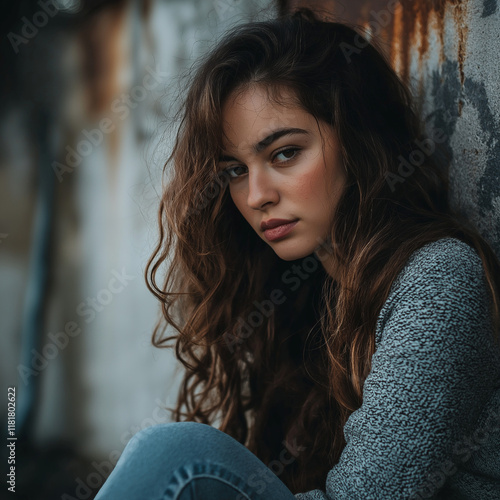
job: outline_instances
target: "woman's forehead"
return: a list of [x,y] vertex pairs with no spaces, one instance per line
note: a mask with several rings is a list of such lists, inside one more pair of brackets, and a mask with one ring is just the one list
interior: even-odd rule
[[223,112],[222,120],[223,142],[235,144],[247,143],[249,141],[257,143],[283,128],[293,128],[316,129],[316,123],[315,118],[303,109],[295,105],[286,105],[268,100],[266,94],[260,93],[245,93],[233,101],[229,101]]
[[285,107],[289,108],[300,107],[300,103],[295,91],[283,85],[271,85],[258,82],[252,82],[247,84],[239,86],[231,92],[223,104],[222,109],[223,111],[236,105],[241,105],[242,103],[251,101],[257,103],[275,106],[279,108]]

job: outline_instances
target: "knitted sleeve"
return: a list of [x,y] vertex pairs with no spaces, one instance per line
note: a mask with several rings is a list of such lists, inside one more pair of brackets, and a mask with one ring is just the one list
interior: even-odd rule
[[[432,486],[428,476],[443,467],[453,455],[453,447],[462,436],[473,432],[481,411],[493,393],[498,379],[498,350],[494,344],[487,286],[481,259],[470,246],[454,238],[444,238],[416,250],[393,284],[387,300],[382,308],[377,321],[378,346],[372,358],[371,370],[364,383],[362,405],[350,415],[344,427],[346,444],[339,461],[328,473],[324,492],[318,489],[294,495],[299,500],[362,500],[434,498],[438,488]],[[417,490],[426,486],[426,495],[432,490],[432,496],[419,496]]]

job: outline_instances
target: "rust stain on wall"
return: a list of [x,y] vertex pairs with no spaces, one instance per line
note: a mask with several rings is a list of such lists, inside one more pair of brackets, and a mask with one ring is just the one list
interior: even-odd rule
[[[422,79],[424,68],[424,62],[429,50],[430,34],[433,30],[440,44],[439,63],[444,62],[445,16],[451,14],[458,39],[457,58],[459,64],[460,78],[462,86],[464,82],[464,65],[466,57],[467,25],[466,26],[467,0],[429,0],[425,2],[418,2],[414,0],[377,0],[339,1],[333,2],[324,0],[312,2],[300,0],[279,1],[281,12],[292,11],[299,7],[320,8],[324,10],[328,9],[338,20],[363,27],[371,25],[377,28],[377,37],[381,40],[383,49],[401,78],[408,83],[410,76],[410,68],[412,55],[416,49],[418,58],[419,74]],[[389,14],[389,24],[382,24],[387,16]]]
[[[468,33],[468,27],[466,23],[467,5],[467,1],[463,2],[457,2],[456,7],[453,11],[458,32],[458,60],[461,86],[463,89],[465,78],[464,67],[466,56],[466,45]],[[458,115],[461,116],[462,112],[463,101],[459,98],[458,103]]]
[[[120,72],[127,62],[127,54],[123,46],[123,32],[125,28],[127,9],[127,0],[120,0],[103,4],[95,10],[85,19],[79,34],[80,45],[83,54],[82,69],[84,85],[86,90],[86,107],[87,115],[90,120],[99,120],[104,116],[110,115],[112,101],[116,99],[122,89],[120,81]],[[119,124],[116,119],[112,121],[116,126],[114,130],[109,133],[109,141],[112,165],[116,166],[119,147]]]
[[[448,11],[453,19],[458,43],[457,50],[457,59],[459,67],[461,85],[463,86],[465,78],[464,67],[466,56],[466,45],[468,29],[466,23],[467,1],[459,0],[434,0],[426,2],[416,2],[409,0],[401,0],[402,12],[401,27],[400,32],[407,35],[400,38],[403,61],[401,75],[404,80],[408,82],[410,70],[409,65],[411,52],[417,47],[419,60],[419,73],[421,78],[423,74],[423,62],[429,50],[430,30],[434,30],[440,42],[440,64],[444,62],[445,17]],[[459,116],[461,113],[462,102],[459,101]]]
[[81,29],[79,39],[83,55],[82,69],[85,86],[87,90],[87,111],[90,117],[98,116],[109,110],[109,104],[119,90],[118,75],[120,69],[124,62],[123,49],[120,45],[120,38],[123,32],[126,12],[126,1],[106,6],[91,14],[85,21]]

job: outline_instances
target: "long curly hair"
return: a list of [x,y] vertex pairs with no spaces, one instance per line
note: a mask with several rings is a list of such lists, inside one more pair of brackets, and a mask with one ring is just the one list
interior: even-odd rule
[[[156,348],[173,348],[185,371],[173,417],[174,421],[189,420],[215,425],[239,441],[269,466],[288,447],[295,449],[294,459],[275,472],[293,493],[324,487],[327,473],[337,463],[345,444],[343,428],[350,414],[361,405],[364,380],[370,371],[375,344],[375,322],[393,281],[415,249],[446,236],[458,238],[474,248],[482,260],[492,298],[492,316],[497,334],[499,327],[500,264],[493,250],[466,218],[450,209],[448,195],[448,169],[450,160],[443,145],[443,134],[427,135],[417,115],[410,92],[375,45],[352,26],[320,20],[307,8],[279,18],[236,26],[196,66],[180,109],[178,133],[171,154],[165,164],[165,177],[158,218],[160,238],[145,272],[148,287],[161,303],[162,313],[151,339]],[[277,257],[271,247],[261,240],[235,207],[217,164],[222,151],[222,107],[229,94],[250,84],[262,85],[278,103],[282,87],[292,91],[302,109],[336,128],[348,179],[337,207],[327,250],[341,265],[338,275],[332,278],[314,255],[287,262]],[[175,335],[167,335],[167,327],[175,328]]]

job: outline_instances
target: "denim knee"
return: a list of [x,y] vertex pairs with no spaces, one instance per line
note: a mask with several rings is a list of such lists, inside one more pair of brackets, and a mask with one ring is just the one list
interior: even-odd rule
[[154,425],[138,431],[130,440],[123,453],[135,453],[144,454],[149,456],[154,455],[159,451],[164,452],[169,449],[175,448],[187,451],[189,446],[200,440],[209,439],[221,431],[209,425],[196,422],[171,422]]
[[[262,498],[261,493],[276,499],[293,499],[293,495],[265,465],[243,445],[224,432],[207,424],[192,422],[172,422],[151,426],[140,431],[131,438],[110,477],[103,487],[100,500],[120,498],[158,500],[162,498],[205,498],[216,499],[233,497],[242,498]],[[265,479],[265,483],[257,485],[253,484],[257,478]],[[211,496],[205,494],[205,490],[210,491]],[[266,491],[260,492],[262,485]]]

